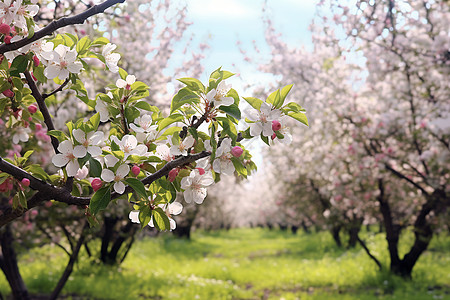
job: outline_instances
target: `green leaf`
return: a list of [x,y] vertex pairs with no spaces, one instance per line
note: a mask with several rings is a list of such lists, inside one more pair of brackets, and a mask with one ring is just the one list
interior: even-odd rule
[[78,42],[78,37],[75,35],[68,33],[64,34],[69,37],[73,42],[73,44],[77,44]]
[[23,156],[23,158],[27,159],[31,156],[34,151],[35,150],[30,150],[26,152]]
[[107,38],[103,37],[98,37],[100,38],[95,39],[90,46],[92,47],[93,46],[101,46],[105,45],[109,43],[109,40]]
[[155,107],[150,105],[150,104],[145,101],[140,101],[135,103],[134,102],[134,107],[148,111],[152,111],[153,112],[155,111]]
[[279,107],[276,108],[282,107],[281,106],[283,105],[286,98],[286,97],[292,88],[293,86],[293,84],[289,84],[291,85],[287,85],[282,88],[280,93],[281,99],[280,97],[281,103]]
[[43,64],[41,63],[39,66],[35,67],[33,63],[33,74],[39,82],[46,83],[47,81],[47,79],[44,74],[44,70],[45,68]]
[[104,210],[107,206],[111,200],[111,197],[110,186],[107,186],[100,189],[96,192],[94,194],[91,199],[89,206],[89,208],[92,214],[96,215],[100,210]]
[[141,226],[141,228],[144,228],[146,226],[147,226],[151,219],[152,213],[152,212],[149,206],[146,205],[146,206],[141,207],[139,211],[139,219]]
[[128,185],[132,187],[134,191],[135,191],[146,200],[148,199],[148,197],[144,184],[139,180],[135,178],[128,178],[124,180]]
[[270,94],[266,100],[266,103],[272,104],[275,108],[275,102],[278,103],[280,99],[280,90],[278,89]]
[[263,141],[269,146],[270,146],[268,137],[264,136],[263,136],[262,132],[260,136]]
[[227,114],[239,120],[241,119],[241,113],[239,107],[235,104],[233,104],[229,106],[220,106],[219,109],[223,111]]
[[288,112],[288,116],[289,116],[302,123],[306,125],[307,127],[308,125],[309,127],[307,118],[305,114],[301,112],[294,112],[290,111],[292,112]]
[[28,31],[28,36],[26,37],[30,38],[34,35],[35,31],[34,28],[35,24],[33,19],[31,18],[24,18],[26,19],[26,23]]
[[129,123],[135,122],[134,121],[135,119],[140,116],[140,113],[138,109],[132,106],[130,106],[125,108],[125,116],[128,122]]
[[199,91],[205,93],[206,89],[202,82],[197,79],[193,78],[181,78],[177,80],[183,83],[189,88],[194,91]]
[[290,102],[283,107],[283,111],[287,112],[286,113],[290,111],[297,112],[304,112],[306,111],[303,107],[298,104],[294,102]]
[[45,172],[41,166],[36,164],[32,164],[34,165],[30,165],[24,168],[24,170],[30,173],[35,177],[42,180],[46,181],[50,180],[50,179],[49,175]]
[[185,87],[180,90],[172,99],[170,113],[172,113],[180,108],[185,104],[190,104],[195,102],[199,102],[199,96],[190,90],[189,88]]
[[25,71],[28,65],[28,60],[26,56],[24,55],[20,55],[15,58],[12,63],[9,70],[11,76],[20,77],[20,73],[26,72]]
[[170,124],[184,120],[184,116],[180,114],[173,114],[159,122],[158,127],[158,131],[160,131],[170,125]]
[[89,175],[93,177],[101,177],[102,167],[99,161],[91,157],[89,160]]
[[27,200],[25,195],[23,191],[19,191],[18,194],[19,201],[20,205],[24,208],[27,208]]
[[153,222],[156,228],[157,228],[160,230],[170,230],[170,223],[168,218],[164,211],[159,207],[157,207],[152,211],[153,221]]
[[247,170],[240,160],[238,158],[232,157],[231,160],[238,174],[243,175],[241,176],[247,177],[248,173]]
[[119,74],[121,78],[121,79],[125,80],[128,74],[124,69],[120,68],[119,69]]
[[244,97],[243,99],[247,101],[252,107],[258,110],[260,110],[261,105],[263,102],[263,101],[257,98],[251,97]]
[[47,132],[47,134],[54,137],[58,139],[59,142],[61,142],[68,139],[64,132],[57,130],[51,130]]
[[76,49],[79,55],[86,51],[88,51],[87,50],[91,44],[90,38],[86,36],[79,40],[77,44]]
[[94,129],[95,132],[97,130],[100,123],[100,113],[97,113],[93,115],[89,120],[92,125]]

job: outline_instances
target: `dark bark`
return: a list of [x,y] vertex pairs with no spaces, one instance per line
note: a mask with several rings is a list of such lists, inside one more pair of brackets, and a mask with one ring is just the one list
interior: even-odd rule
[[287,231],[288,226],[285,224],[279,224],[281,223],[278,224],[281,231]]
[[309,228],[303,220],[301,223],[302,228],[304,231],[304,232],[308,234],[312,232],[310,230]]
[[298,228],[298,226],[294,225],[292,227],[291,225],[291,230],[292,234],[295,234],[293,235],[297,234]]
[[380,178],[378,184],[380,192],[378,198],[386,232],[386,237],[388,244],[388,248],[391,260],[390,267],[391,272],[404,278],[410,279],[411,277],[413,268],[423,252],[427,249],[433,235],[432,225],[427,222],[427,217],[433,210],[437,214],[443,211],[448,205],[448,198],[445,192],[438,189],[430,195],[426,195],[426,201],[420,210],[414,225],[414,232],[415,238],[414,243],[409,252],[401,260],[398,253],[398,244],[401,231],[401,226],[394,224],[389,202],[384,192],[383,182]]
[[0,260],[0,266],[11,288],[12,294],[14,299],[19,300],[26,300],[30,298],[27,288],[20,273],[18,265],[17,256],[15,251],[13,247],[13,242],[14,238],[11,231],[10,224],[0,229],[0,243],[1,247]]
[[360,239],[358,235],[357,238],[357,240],[363,248],[368,255],[377,265],[380,271],[381,269],[382,271],[382,266],[378,259],[374,256],[373,256],[368,248],[365,243],[365,242]]
[[334,225],[331,229],[330,231],[332,235],[333,239],[338,247],[342,247],[342,243],[340,237],[340,233],[342,226],[340,225]]
[[[136,234],[138,226],[135,226],[132,222],[128,221],[125,225],[121,226],[121,220],[116,217],[105,217],[104,222],[101,239],[102,239],[101,244],[100,259],[104,264],[111,265],[116,265],[121,263],[125,258],[134,241],[134,235]],[[121,249],[125,249],[124,255],[119,258],[119,252]]]
[[358,236],[362,226],[363,219],[354,219],[356,220],[352,220],[347,231],[348,231],[349,237],[347,248],[354,248],[358,242]]
[[[118,263],[122,262],[125,258],[134,241],[134,235],[136,234],[138,226],[137,226],[130,221],[128,221],[126,225],[121,227],[108,255],[109,261]],[[125,243],[126,250],[123,257],[119,259],[118,258],[119,249],[120,250]]]
[[101,242],[100,260],[105,264],[114,264],[114,262],[109,261],[108,249],[114,234],[114,228],[117,222],[118,222],[118,218],[116,217],[107,217],[105,216],[104,218]]

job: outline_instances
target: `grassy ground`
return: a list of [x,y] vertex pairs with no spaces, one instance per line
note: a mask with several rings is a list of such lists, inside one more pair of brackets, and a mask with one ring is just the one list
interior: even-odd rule
[[[276,299],[450,299],[450,239],[448,235],[435,237],[429,250],[422,256],[414,270],[413,281],[406,282],[385,272],[379,272],[376,266],[360,248],[346,252],[335,247],[328,233],[306,234],[293,235],[288,232],[272,231],[260,229],[236,229],[228,232],[206,233],[195,233],[192,241],[178,240],[167,235],[159,238],[143,240],[135,244],[126,260],[120,268],[95,265],[83,256],[63,291],[64,295],[82,295],[88,299]],[[56,283],[68,258],[56,247],[45,247],[21,256],[21,270],[31,293],[49,293]],[[388,264],[384,236],[368,234],[365,238],[370,249],[380,258],[384,265]],[[0,274],[0,289],[3,293],[9,289],[4,277]],[[406,251],[411,236],[405,236],[402,250]]]

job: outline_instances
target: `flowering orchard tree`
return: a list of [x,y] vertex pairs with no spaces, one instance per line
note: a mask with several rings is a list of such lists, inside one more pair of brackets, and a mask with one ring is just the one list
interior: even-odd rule
[[[150,95],[149,86],[119,66],[120,55],[114,52],[116,47],[104,36],[92,40],[87,36],[80,38],[72,33],[54,34],[58,29],[71,25],[80,24],[93,15],[99,14],[123,0],[108,0],[79,14],[58,19],[42,28],[32,20],[40,8],[32,1],[2,2],[1,31],[3,42],[0,46],[1,62],[0,83],[2,96],[0,104],[1,124],[5,133],[1,143],[13,143],[12,149],[2,148],[0,159],[0,184],[2,195],[0,222],[2,229],[2,253],[0,265],[8,280],[18,274],[15,255],[11,246],[11,222],[25,215],[35,207],[54,202],[85,207],[86,220],[92,225],[96,225],[98,213],[108,209],[109,202],[121,200],[129,204],[129,218],[143,227],[149,225],[161,230],[172,230],[177,226],[173,216],[182,212],[182,203],[175,201],[177,193],[183,193],[185,202],[200,204],[204,201],[208,188],[218,181],[222,175],[238,174],[245,178],[254,165],[248,158],[248,151],[239,143],[244,139],[260,138],[266,142],[274,135],[281,141],[288,136],[279,132],[278,119],[285,116],[307,124],[304,111],[299,104],[284,102],[291,86],[273,92],[265,101],[252,97],[243,98],[250,106],[242,117],[239,105],[241,99],[238,94],[225,80],[234,74],[219,68],[212,73],[206,85],[194,78],[180,78],[183,86],[172,99],[169,114],[165,115],[145,100]],[[49,97],[61,92],[67,85],[86,106],[88,117],[67,120],[65,128],[56,128],[46,102]],[[82,73],[94,72],[94,68],[88,64],[91,58],[99,59],[108,71],[117,74],[116,82],[101,87],[103,91],[91,97],[84,85]],[[14,298],[27,298],[23,281],[11,283]],[[43,148],[54,167],[48,168],[34,157]],[[50,92],[43,94],[42,89],[55,84],[59,86]],[[245,131],[238,131],[236,126],[242,122],[249,126]],[[84,238],[80,238],[72,251],[79,251]],[[51,298],[56,298],[62,287],[59,283]],[[28,145],[40,145],[38,149],[29,149]],[[65,277],[72,272],[68,267]]]
[[[273,160],[274,165],[297,164],[299,169],[292,168],[284,174],[287,178],[308,179],[330,206],[323,211],[325,216],[339,216],[338,220],[349,222],[363,219],[366,224],[381,220],[385,230],[390,256],[390,271],[405,277],[410,277],[415,264],[448,214],[450,186],[450,164],[449,135],[450,106],[449,72],[449,6],[443,2],[431,1],[355,1],[347,3],[340,1],[323,1],[319,3],[318,15],[311,27],[313,32],[314,52],[287,46],[275,32],[268,18],[267,41],[272,50],[272,61],[261,68],[294,81],[298,98],[302,98],[310,115],[311,129],[294,142],[295,148],[283,151]],[[411,227],[416,238],[409,249],[402,258],[398,252],[400,234],[407,227]],[[313,205],[322,205],[319,197],[299,196]],[[295,179],[289,185],[297,185]]]

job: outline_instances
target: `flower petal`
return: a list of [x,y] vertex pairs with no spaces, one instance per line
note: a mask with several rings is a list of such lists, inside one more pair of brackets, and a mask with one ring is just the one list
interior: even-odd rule
[[101,173],[101,178],[106,182],[110,182],[114,181],[115,175],[112,170],[107,169],[103,169]]
[[116,175],[120,177],[121,178],[125,178],[128,174],[130,170],[130,168],[127,164],[123,164],[121,165],[120,165],[116,172]]
[[79,129],[74,129],[73,132],[72,132],[75,139],[77,141],[82,144],[86,141],[86,134],[83,130]]
[[123,194],[125,190],[125,186],[123,182],[119,181],[114,184],[114,189],[117,193],[122,194]]
[[86,148],[85,147],[81,145],[77,145],[77,147],[76,145],[73,151],[73,155],[77,158],[82,158],[86,156],[87,152]]
[[69,161],[69,160],[65,155],[60,153],[61,154],[56,154],[52,159],[52,163],[57,167],[62,167],[66,165]]

